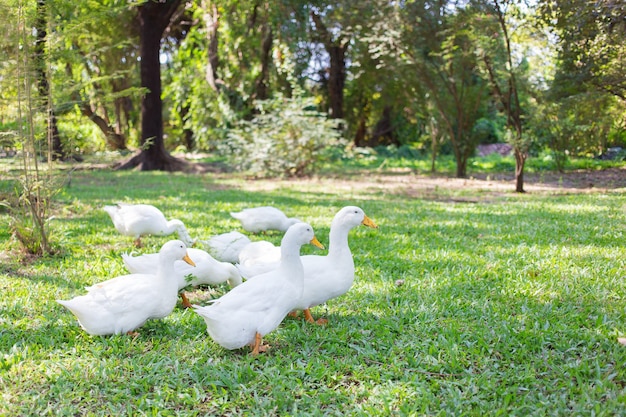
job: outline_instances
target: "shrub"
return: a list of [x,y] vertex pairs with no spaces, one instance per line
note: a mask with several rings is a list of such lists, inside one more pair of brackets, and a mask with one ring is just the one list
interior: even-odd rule
[[317,111],[313,99],[303,97],[289,98],[280,97],[258,103],[255,117],[249,121],[241,121],[228,134],[227,140],[220,147],[220,151],[225,154],[236,168],[264,176],[300,177],[311,174],[328,153],[327,149],[332,147],[343,150],[347,143],[342,139],[338,126],[342,121],[335,119],[329,119],[323,114]]

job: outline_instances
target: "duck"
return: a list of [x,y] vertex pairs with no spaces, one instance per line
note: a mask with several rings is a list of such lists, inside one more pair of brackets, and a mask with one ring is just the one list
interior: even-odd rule
[[[362,208],[355,206],[346,206],[339,210],[333,218],[330,229],[328,254],[324,256],[320,255],[306,255],[301,257],[304,271],[304,286],[303,295],[297,304],[295,310],[302,310],[304,317],[307,322],[318,324],[326,324],[328,319],[321,319],[315,320],[312,315],[310,309],[327,301],[345,294],[351,287],[354,281],[355,271],[353,257],[348,244],[348,236],[350,231],[357,226],[362,225],[373,228],[378,228],[375,222],[367,216]],[[245,268],[239,268],[244,276],[251,281],[258,279],[262,276],[257,274],[273,266],[261,262],[257,265],[249,265]],[[296,311],[290,314],[295,315]]]
[[243,277],[251,277],[268,271],[277,267],[280,261],[281,253],[280,247],[268,241],[262,240],[250,243],[241,249],[238,257],[238,261],[235,265]]
[[350,289],[354,281],[355,273],[354,260],[348,242],[348,235],[351,230],[360,225],[377,229],[378,225],[358,206],[346,206],[339,210],[334,217],[330,226],[328,254],[324,256],[316,255],[307,255],[302,257],[303,268],[305,272],[303,295],[294,310],[302,310],[306,321],[311,323],[326,324],[328,319],[322,319],[314,320],[309,308],[319,305],[344,294]]
[[289,228],[281,240],[281,258],[279,267],[264,274],[258,275],[256,280],[247,280],[207,306],[193,305],[194,311],[204,319],[208,333],[215,342],[226,349],[233,350],[249,345],[253,356],[265,351],[270,347],[261,341],[265,335],[277,328],[288,313],[294,308],[296,302],[302,297],[304,273],[300,256],[300,248],[305,244],[310,243],[320,248],[324,247],[316,238],[312,227],[305,223],[296,223]]
[[[237,268],[231,263],[218,261],[207,252],[197,248],[188,248],[186,253],[194,260],[195,266],[192,266],[181,260],[175,261],[174,266],[175,274],[178,281],[178,287],[179,291],[190,285],[194,287],[202,285],[215,285],[227,282],[232,288],[242,283],[242,278]],[[130,254],[122,254],[122,258],[127,270],[131,273],[155,274],[158,268],[158,253],[153,253],[134,256]],[[183,291],[181,293],[182,305],[186,308],[191,308],[191,304]]]
[[138,334],[134,331],[150,319],[157,319],[165,317],[172,312],[176,304],[178,296],[178,280],[173,278],[175,274],[174,267],[175,261],[181,259],[193,266],[195,262],[188,256],[186,244],[179,240],[172,240],[164,244],[158,254],[158,267],[155,274],[131,274],[119,276],[86,288],[87,294],[79,296],[69,300],[55,300],[60,304],[67,308],[76,316],[81,327],[90,335],[99,335]]
[[218,260],[224,262],[237,263],[239,258],[239,254],[242,249],[251,242],[249,237],[237,231],[233,231],[220,234],[210,237],[208,240],[200,241],[206,248],[208,252]]
[[195,242],[190,236],[182,221],[174,219],[168,221],[164,215],[159,209],[152,205],[144,204],[132,204],[118,203],[115,205],[109,205],[102,207],[110,216],[117,231],[123,235],[134,237],[135,239],[134,243],[136,247],[141,247],[141,236],[147,235],[166,236],[176,232],[178,233],[179,240],[183,241],[187,246],[192,246]]
[[265,232],[271,230],[276,230],[284,232],[292,225],[301,221],[296,218],[289,218],[280,209],[270,206],[261,206],[263,207],[246,208],[239,212],[230,212],[230,215],[241,222],[243,229],[251,233],[256,233]]

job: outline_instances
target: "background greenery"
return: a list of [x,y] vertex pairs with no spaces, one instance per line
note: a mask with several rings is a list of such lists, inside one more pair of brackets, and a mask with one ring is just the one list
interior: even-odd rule
[[[163,85],[164,142],[167,149],[218,153],[234,164],[262,175],[300,175],[312,171],[321,158],[318,152],[302,157],[303,150],[325,146],[340,154],[347,144],[366,148],[391,145],[414,152],[453,155],[461,166],[479,144],[510,141],[532,157],[551,152],[559,170],[569,157],[606,155],[608,147],[626,147],[624,60],[624,10],[621,2],[492,0],[420,0],[391,3],[384,1],[258,1],[166,0],[179,5],[161,42],[161,73]],[[109,149],[124,153],[144,145],[140,120],[141,98],[146,94],[140,83],[138,12],[145,3],[116,0],[66,2],[54,0],[1,0],[0,8],[6,17],[0,25],[0,46],[7,56],[0,66],[0,138],[3,150],[23,149],[23,114],[34,111],[34,128],[42,149],[47,148],[46,125],[48,109],[56,116],[60,152],[66,157],[86,155]],[[306,160],[306,170],[289,166],[298,157]],[[516,137],[512,116],[519,116],[521,137]],[[300,144],[277,152],[266,152],[294,142],[296,136]],[[24,86],[31,86],[31,97],[24,97]],[[296,112],[298,119],[285,117]]]
[[[8,233],[9,213],[0,212],[0,415],[585,415],[622,415],[626,413],[626,349],[615,341],[624,334],[626,291],[624,245],[625,189],[618,182],[608,189],[566,188],[556,183],[548,189],[519,195],[507,189],[472,188],[473,180],[458,188],[450,186],[454,181],[419,175],[394,167],[369,170],[354,166],[350,170],[299,181],[247,180],[241,175],[200,175],[79,169],[54,172],[65,184],[53,202],[50,239],[60,251],[56,256],[27,257]],[[145,202],[161,208],[168,217],[183,219],[193,237],[203,238],[240,228],[227,212],[268,203],[312,223],[321,242],[327,243],[329,224],[335,212],[344,205],[357,204],[381,227],[376,230],[360,227],[351,232],[350,243],[354,255],[357,279],[348,294],[312,310],[315,316],[326,316],[330,323],[323,328],[289,318],[265,339],[273,348],[255,359],[245,350],[225,351],[209,339],[202,318],[179,307],[167,318],[145,324],[136,340],[127,336],[91,337],[81,330],[74,317],[53,300],[82,294],[85,286],[125,272],[119,255],[133,249],[131,240],[117,234],[102,206],[116,201]],[[191,302],[202,303],[227,291],[227,286],[190,292]],[[157,251],[167,238],[146,238],[144,252]],[[1,180],[2,192],[11,193],[13,183]],[[279,243],[278,233],[261,237]]]

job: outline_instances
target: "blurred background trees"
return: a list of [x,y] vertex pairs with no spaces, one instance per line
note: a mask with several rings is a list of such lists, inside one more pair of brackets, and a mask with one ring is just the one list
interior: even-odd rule
[[[317,160],[343,154],[346,147],[366,147],[409,155],[453,154],[457,176],[467,176],[467,162],[481,143],[510,142],[517,162],[518,191],[523,191],[523,171],[525,158],[548,152],[559,162],[571,156],[598,157],[612,147],[626,147],[626,7],[622,1],[554,1],[492,0],[334,1],[195,0],[133,3],[125,0],[2,0],[1,9],[27,9],[25,20],[3,19],[0,46],[7,57],[0,65],[0,127],[3,149],[22,149],[22,143],[11,135],[23,121],[18,114],[17,50],[28,46],[33,65],[32,90],[39,98],[35,122],[47,126],[40,147],[52,149],[54,158],[61,160],[100,151],[139,151],[134,160],[142,169],[178,169],[168,153],[177,150],[218,154],[239,167],[273,175],[305,175]],[[26,39],[15,40],[21,24],[28,27]],[[155,33],[142,32],[144,19],[149,18]],[[150,36],[152,55],[146,56],[145,39]],[[146,69],[151,70],[152,83],[145,83]],[[153,92],[158,100],[145,107]],[[156,72],[162,91],[153,83]],[[306,166],[297,158],[306,154]]]

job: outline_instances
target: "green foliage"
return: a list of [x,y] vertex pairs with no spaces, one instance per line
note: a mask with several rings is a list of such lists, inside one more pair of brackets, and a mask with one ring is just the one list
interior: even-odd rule
[[280,97],[258,103],[258,112],[251,121],[243,121],[228,132],[228,139],[221,149],[238,169],[248,171],[258,175],[270,176],[300,177],[315,172],[319,163],[324,159],[326,148],[343,148],[347,145],[341,138],[337,127],[341,120],[329,119],[325,115],[316,111],[313,99],[301,97],[293,98]]
[[477,143],[482,144],[493,143],[498,142],[498,139],[495,125],[493,121],[486,118],[478,119],[472,128],[471,135]]
[[620,115],[624,110],[624,104],[614,98],[603,93],[588,93],[569,97],[556,102],[552,102],[538,107],[538,113],[529,118],[529,122],[532,126],[532,134],[536,135],[536,141],[542,146],[549,147],[553,152],[557,166],[562,167],[568,155],[594,157],[600,155],[610,146],[620,146],[619,142],[615,144],[610,142],[610,137],[619,137],[619,133],[622,129]]
[[[624,146],[623,55],[624,13],[618,2],[542,1],[530,7],[517,0],[464,2],[424,0],[405,2],[368,1],[310,2],[283,1],[264,4],[251,0],[217,2],[205,0],[184,3],[162,42],[162,68],[166,149],[208,152],[249,142],[240,138],[242,127],[256,115],[257,100],[281,94],[289,98],[301,89],[314,98],[317,110],[327,112],[329,100],[328,76],[331,56],[325,45],[335,42],[346,54],[342,136],[359,146],[395,143],[402,149],[432,149],[434,153],[454,153],[462,176],[476,143],[507,140],[534,155],[550,145],[560,165],[570,156],[600,154],[610,146]],[[65,149],[80,154],[138,146],[140,100],[145,91],[139,88],[139,53],[135,3],[122,0],[81,0],[72,2],[45,0],[48,42],[46,53],[53,106]],[[36,1],[5,0],[0,6],[7,18],[0,23],[0,47],[8,57],[0,63],[0,132],[16,130],[17,86],[14,75],[17,67],[16,10],[26,14],[28,30],[35,35]],[[504,105],[495,101],[494,85],[499,85],[505,98],[512,82],[517,88],[523,132],[521,138],[502,114]],[[496,3],[504,10],[513,60],[507,63],[507,46],[495,12]],[[324,33],[312,21],[311,13],[316,13],[331,31]],[[2,147],[19,148],[20,144],[2,135]],[[386,121],[385,135],[376,136],[379,121]],[[537,10],[541,12],[547,27],[539,25]],[[561,127],[552,127],[555,113]],[[490,59],[492,74],[487,69],[485,58]],[[549,28],[556,36],[546,36]]]
[[555,94],[564,97],[592,91],[604,92],[626,99],[626,83],[623,76],[623,69],[626,61],[625,46],[623,41],[626,30],[625,18],[626,12],[620,1],[610,0],[599,2],[589,2],[581,0],[573,0],[569,2],[561,2],[553,0],[545,0],[539,3],[542,17],[548,22],[551,29],[557,35],[559,57],[553,86]]
[[[344,157],[325,167],[325,173],[334,175],[356,172],[363,169],[381,172],[388,170],[409,171],[424,174],[431,174],[431,155],[405,145],[400,147],[391,146],[371,148],[352,148]],[[564,172],[572,170],[602,170],[610,168],[621,168],[625,165],[619,156],[613,160],[604,160],[596,158],[582,158],[570,157],[562,161],[555,161],[554,153],[549,148],[545,148],[526,160],[526,172],[531,173],[558,171],[560,167]],[[480,174],[514,173],[516,164],[514,157],[492,154],[484,157],[471,157],[468,162],[468,173],[469,177]],[[455,160],[452,155],[440,154],[436,160],[437,171],[442,175],[452,175],[455,171]]]
[[[2,203],[9,213],[8,228],[18,241],[25,252],[34,255],[48,255],[54,251],[50,242],[49,218],[52,199],[58,188],[50,173],[52,157],[51,132],[46,127],[46,120],[51,108],[48,98],[38,96],[36,86],[42,81],[39,69],[40,61],[31,48],[35,43],[36,35],[27,29],[37,17],[19,1],[5,25],[14,25],[11,48],[15,65],[9,73],[9,79],[15,84],[15,90],[8,95],[8,101],[13,104],[11,111],[12,122],[2,125],[7,130],[2,136],[8,140],[8,146],[19,150],[19,171],[13,171],[10,179],[14,193],[6,193]],[[41,160],[47,160],[46,170]]]
[[20,177],[19,182],[21,188],[16,187],[15,194],[3,203],[7,208],[10,216],[9,229],[25,251],[29,254],[36,255],[47,255],[56,251],[51,241],[50,213],[54,195],[60,188],[52,182],[48,176],[42,176],[42,179],[37,179],[37,175],[33,172],[29,172],[27,177]]
[[[180,146],[191,147],[188,151],[198,150],[203,151],[212,150],[218,142],[222,140],[225,135],[223,131],[238,115],[225,103],[223,97],[208,86],[205,73],[207,57],[206,40],[200,28],[192,28],[186,37],[182,41],[169,62],[164,73],[163,93],[165,106],[167,110],[166,143],[170,149]],[[186,130],[193,132],[193,143],[189,144],[182,141]],[[199,18],[200,10],[195,10],[194,18]]]
[[387,68],[399,68],[407,75],[412,91],[421,93],[428,105],[421,110],[430,113],[428,119],[433,127],[431,131],[437,131],[449,141],[457,162],[457,176],[466,176],[467,162],[480,140],[486,138],[477,122],[488,114],[488,80],[478,71],[479,57],[476,31],[482,29],[480,10],[468,4],[452,13],[432,5],[427,0],[400,6],[390,6],[385,9],[397,29],[389,31],[391,23],[378,25],[370,40],[370,52]]
[[554,79],[550,86],[547,103],[544,104],[547,116],[544,120],[535,121],[536,133],[549,142],[558,165],[570,155],[597,155],[602,153],[610,146],[613,139],[621,136],[624,121],[624,101],[626,97],[626,85],[622,76],[624,64],[624,34],[626,30],[624,9],[617,1],[587,2],[582,1],[560,2],[550,0],[539,2],[540,15],[554,34],[558,44],[556,49],[558,56]]
[[[260,8],[255,2],[230,2],[215,4],[205,1],[191,4],[188,12],[198,24],[191,27],[174,52],[165,72],[164,95],[169,105],[169,127],[171,133],[167,143],[172,149],[180,144],[199,151],[211,151],[223,144],[231,127],[242,120],[249,120],[256,106],[255,100],[262,99],[259,85],[265,85],[270,96],[276,92],[289,96],[298,82],[294,68],[297,64],[295,54],[286,44],[293,34],[285,32],[283,37],[273,36],[269,56],[264,56],[262,45],[270,29],[277,33],[290,27],[290,23],[279,17],[283,11],[280,7],[270,8]],[[218,37],[216,67],[212,68],[213,62],[209,58],[209,44],[213,36]],[[211,19],[218,19],[217,29],[214,35],[209,27]],[[183,143],[182,136],[193,134],[193,144]],[[265,58],[267,67],[263,73],[263,62]],[[217,77],[211,84],[207,79]],[[242,13],[231,13],[236,8]]]
[[59,130],[66,133],[64,147],[73,155],[90,155],[107,150],[107,144],[102,137],[102,133],[95,124],[85,123],[84,118],[76,108],[73,111],[65,113],[63,117],[59,120]]

